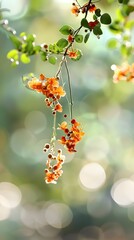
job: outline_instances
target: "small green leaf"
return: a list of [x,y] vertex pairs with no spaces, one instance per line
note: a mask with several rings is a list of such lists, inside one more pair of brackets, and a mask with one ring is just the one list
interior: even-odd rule
[[33,55],[34,53],[34,47],[32,42],[30,41],[28,41],[25,49],[28,54],[29,55]]
[[67,25],[64,25],[64,27],[63,25],[59,31],[64,35],[67,35],[72,34],[74,30],[71,26]]
[[84,28],[89,28],[88,22],[86,18],[83,18],[81,21],[81,26],[86,27]]
[[41,52],[41,57],[42,61],[47,61],[47,53],[45,52]]
[[27,37],[26,41],[28,42],[31,41],[29,42],[34,42],[35,40],[35,35],[31,34],[30,33]]
[[125,17],[129,16],[130,14],[130,13],[134,12],[134,6],[130,5],[123,5],[122,9],[121,10],[122,15]]
[[109,26],[109,28],[113,33],[118,34],[116,33],[121,33],[123,30],[122,26],[119,25],[121,24],[114,22]]
[[93,20],[97,20],[98,18],[94,13],[93,18]]
[[41,46],[38,45],[34,47],[35,54],[36,53],[37,53],[41,51]]
[[105,14],[101,15],[100,19],[101,23],[107,25],[111,23],[111,18],[109,14],[107,13],[103,13]]
[[24,37],[28,35],[24,32],[21,32],[20,35],[20,37]]
[[56,45],[58,44],[50,44],[49,47],[49,51],[52,53],[54,53],[58,54],[62,52],[63,52],[63,48],[58,46]]
[[83,39],[83,35],[81,35],[77,34],[75,37],[75,41],[79,43],[82,43]]
[[18,57],[18,50],[14,49],[10,51],[9,51],[7,55],[8,60],[9,59],[14,58],[12,59],[16,58],[17,55]]
[[123,4],[128,4],[130,0],[123,0]]
[[125,27],[125,28],[132,29],[134,26],[134,20],[130,20],[126,22]]
[[30,63],[30,59],[28,55],[24,53],[22,54],[21,55],[20,59],[22,63],[26,64]]
[[84,43],[86,43],[88,41],[90,34],[91,33],[87,33],[84,38]]
[[107,44],[108,47],[112,49],[116,48],[118,44],[118,41],[115,39],[110,39]]
[[56,64],[57,58],[54,56],[49,56],[48,61],[49,59],[49,63],[54,64],[52,65]]
[[96,9],[95,12],[96,16],[99,17],[101,16],[101,10],[100,9]]
[[10,38],[12,42],[17,49],[21,49],[20,48],[22,44],[22,43],[16,36],[12,35],[11,34]]
[[62,38],[56,43],[57,46],[61,48],[65,48],[68,44],[68,41],[66,39]]
[[131,55],[132,51],[132,47],[130,47],[132,46],[128,47],[124,44],[122,44],[120,50],[121,50],[121,54],[125,57],[127,57]]
[[103,33],[100,27],[101,26],[96,25],[93,29],[93,33],[98,36],[98,35],[102,35]]

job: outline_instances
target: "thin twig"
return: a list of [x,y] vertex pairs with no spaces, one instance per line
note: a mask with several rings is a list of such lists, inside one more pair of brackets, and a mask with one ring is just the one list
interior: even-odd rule
[[65,66],[67,74],[67,77],[69,89],[70,99],[70,117],[72,121],[73,115],[73,99],[72,95],[71,82],[70,75],[67,63],[67,61],[65,58]]
[[54,116],[53,128],[53,132],[52,136],[51,141],[50,141],[52,145],[52,149],[54,149],[55,145],[56,137],[56,113]]
[[[67,73],[68,83],[70,95],[70,102],[71,106],[70,111],[70,116],[72,120],[73,111],[72,110],[73,103],[72,94],[71,84],[69,71],[67,63],[66,57],[68,54],[68,50],[72,47],[73,43],[73,40],[71,43],[70,42],[68,46],[67,46],[63,55],[63,57],[59,65],[58,72],[57,70],[56,77],[58,77],[60,75],[62,68],[64,62],[65,62],[65,66]],[[87,18],[88,11],[92,2],[92,0],[89,0],[89,1],[86,6],[85,18]],[[79,28],[78,28],[74,31],[73,35],[74,39],[75,37],[80,31],[83,26],[81,25],[80,24]],[[76,1],[77,3],[79,2],[77,1]]]

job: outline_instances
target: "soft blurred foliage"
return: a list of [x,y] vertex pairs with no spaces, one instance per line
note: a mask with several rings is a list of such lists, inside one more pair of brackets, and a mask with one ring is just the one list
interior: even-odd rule
[[[74,114],[77,120],[81,122],[86,133],[83,140],[79,145],[77,154],[66,154],[67,161],[63,168],[64,173],[57,185],[46,185],[44,181],[44,172],[46,156],[42,151],[43,145],[50,139],[52,128],[51,114],[45,106],[43,96],[25,88],[22,82],[22,76],[30,72],[38,75],[43,72],[47,77],[54,75],[57,67],[43,62],[34,56],[30,64],[26,65],[21,64],[15,68],[11,67],[10,63],[6,58],[6,54],[12,47],[7,35],[0,33],[0,68],[1,74],[0,83],[0,240],[93,240],[134,240],[134,130],[133,126],[134,120],[134,84],[122,82],[118,84],[112,84],[112,72],[110,68],[112,64],[121,64],[123,60],[117,50],[115,52],[107,49],[106,44],[111,35],[107,28],[103,27],[103,34],[99,40],[93,35],[87,44],[77,45],[82,48],[83,56],[79,62],[69,62],[74,102]],[[70,24],[77,28],[80,19],[71,15],[70,8],[72,1],[66,0],[28,0],[2,0],[3,7],[10,8],[10,12],[5,14],[5,18],[9,18],[10,26],[16,29],[18,34],[23,31],[36,34],[38,43],[54,43],[60,36],[58,29],[64,24]],[[110,5],[103,0],[96,4],[111,14],[113,19],[115,15],[115,9],[120,5],[115,1]],[[67,103],[63,101],[64,108],[68,111]],[[62,122],[62,117],[58,116],[58,121]]]

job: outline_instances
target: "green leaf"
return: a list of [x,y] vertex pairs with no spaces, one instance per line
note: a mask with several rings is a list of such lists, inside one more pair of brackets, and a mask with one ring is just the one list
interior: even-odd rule
[[41,52],[41,57],[42,61],[47,61],[47,53],[45,52]]
[[84,38],[84,43],[86,43],[88,41],[90,34],[91,33],[87,33]]
[[9,59],[13,58],[12,59],[16,58],[17,55],[18,57],[18,50],[14,49],[10,51],[9,51],[7,55],[7,58]]
[[107,13],[103,13],[105,14],[101,15],[100,19],[101,23],[107,25],[111,23],[111,18],[109,14]]
[[113,33],[118,34],[116,33],[121,33],[123,31],[123,27],[121,25],[120,27],[120,22],[116,23],[118,22],[113,22],[109,27],[109,28]]
[[97,20],[98,18],[94,13],[93,18],[93,20]]
[[56,64],[57,60],[58,59],[54,56],[49,56],[48,60],[50,61],[48,62],[54,65]]
[[41,50],[41,46],[38,45],[34,47],[34,49],[35,53],[39,53]]
[[64,35],[67,35],[72,34],[74,30],[71,26],[67,25],[64,25],[64,27],[63,25],[59,31]]
[[107,46],[112,49],[116,48],[118,44],[118,41],[115,39],[111,39],[107,42]]
[[68,41],[66,39],[62,38],[56,43],[57,46],[61,48],[65,48],[68,44]]
[[83,18],[81,21],[81,26],[86,27],[84,28],[89,28],[88,22],[86,18]]
[[57,44],[50,44],[49,46],[49,50],[51,53],[55,53],[58,54],[62,52],[63,52],[63,48],[57,46]]
[[28,55],[24,53],[22,53],[20,59],[22,63],[26,64],[30,63],[30,59]]
[[35,35],[31,34],[30,33],[27,37],[26,41],[29,42],[34,42],[35,40]]
[[100,9],[96,9],[95,12],[96,16],[99,17],[101,16],[101,10]]
[[20,38],[21,36],[22,38],[28,35],[24,32],[21,32],[20,34]]
[[82,43],[83,41],[83,35],[81,35],[77,34],[75,37],[75,41],[79,43]]
[[134,12],[134,6],[130,5],[123,5],[122,9],[121,10],[122,15],[125,17],[129,16],[130,14],[130,13]]
[[34,47],[32,42],[30,41],[28,41],[25,49],[28,54],[29,55],[33,55],[34,53]]
[[130,0],[123,0],[123,4],[128,4]]
[[122,44],[120,50],[121,50],[121,54],[125,57],[127,57],[131,55],[132,51],[132,47],[128,47],[124,44]]
[[98,35],[102,35],[103,33],[100,27],[101,26],[96,25],[93,29],[93,33],[98,36]]
[[125,28],[132,29],[134,26],[134,20],[130,20],[126,22],[125,27]]
[[16,36],[12,35],[11,34],[10,38],[12,42],[17,49],[20,49],[22,44],[22,43]]

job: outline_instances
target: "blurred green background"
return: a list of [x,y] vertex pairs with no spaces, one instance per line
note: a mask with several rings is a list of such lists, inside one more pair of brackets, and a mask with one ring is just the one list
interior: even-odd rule
[[[113,63],[119,64],[123,61],[117,51],[113,52],[107,49],[106,44],[111,35],[107,27],[103,27],[103,34],[99,40],[93,35],[87,44],[77,44],[83,52],[83,58],[78,62],[69,61],[69,67],[72,85],[74,104],[74,115],[81,123],[86,134],[77,147],[78,151],[75,155],[66,153],[66,161],[63,167],[64,173],[57,185],[46,185],[44,181],[44,170],[47,155],[42,151],[43,145],[51,138],[52,126],[51,114],[44,104],[44,97],[24,87],[22,80],[22,75],[32,72],[37,76],[42,73],[49,77],[55,74],[57,67],[41,61],[40,57],[33,57],[29,65],[20,64],[17,68],[11,67],[10,63],[6,58],[6,53],[13,48],[8,38],[4,33],[0,31],[0,149],[0,240],[125,240],[134,240],[134,234],[134,111],[134,84],[121,82],[117,85],[112,82],[112,72],[110,68]],[[70,14],[72,1],[66,0],[18,0],[2,0],[2,6],[11,9],[4,17],[9,19],[11,27],[16,29],[18,34],[23,31],[36,34],[37,38],[36,43],[55,43],[61,36],[58,30],[63,24],[70,24],[77,28],[81,19]],[[104,11],[111,12],[113,18],[118,4],[109,5],[104,0],[97,3]],[[65,110],[69,110],[66,101],[62,100]],[[62,121],[62,116],[58,115],[58,122]]]

